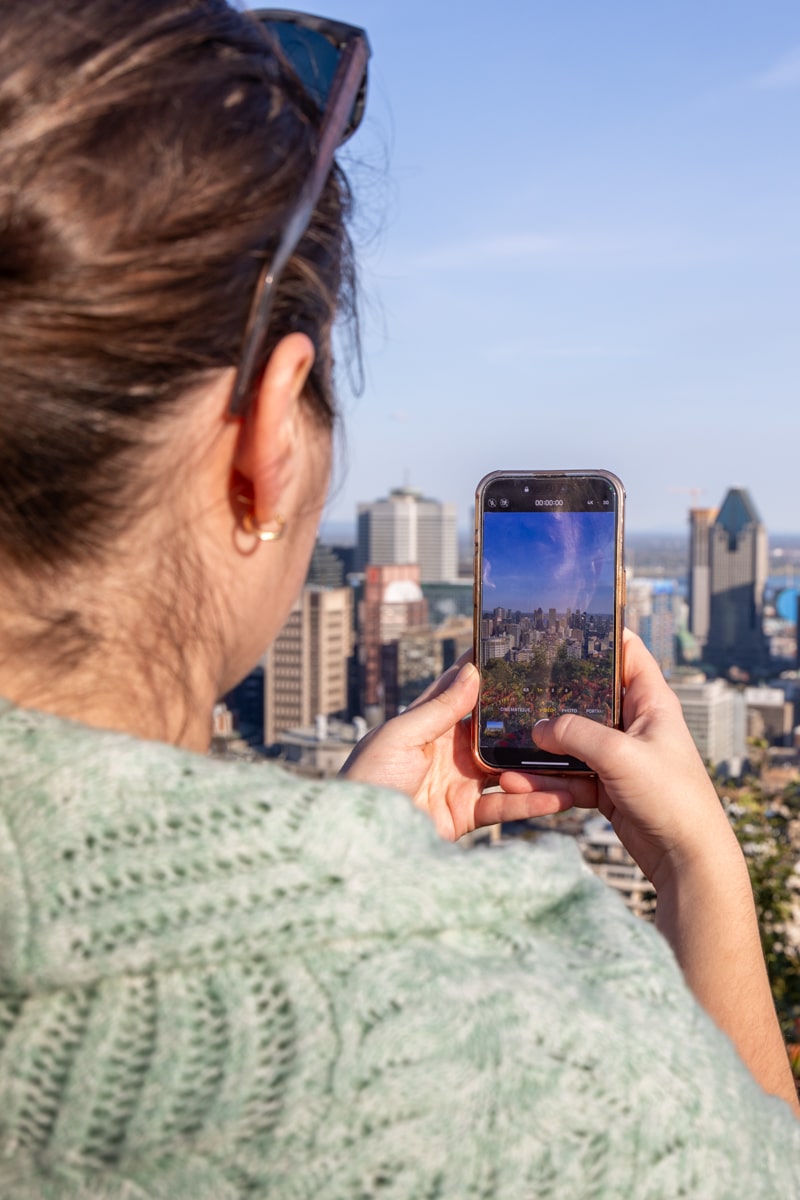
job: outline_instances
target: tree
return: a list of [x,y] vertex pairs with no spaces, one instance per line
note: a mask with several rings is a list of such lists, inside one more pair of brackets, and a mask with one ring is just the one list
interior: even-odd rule
[[800,823],[800,782],[796,781],[776,795],[770,795],[765,787],[759,770],[758,774],[748,775],[738,788],[716,783],[746,857],[755,899],[763,947],[773,995],[782,1029],[789,1043],[800,1041],[800,948],[790,934],[795,901],[793,882],[799,851],[793,834]]

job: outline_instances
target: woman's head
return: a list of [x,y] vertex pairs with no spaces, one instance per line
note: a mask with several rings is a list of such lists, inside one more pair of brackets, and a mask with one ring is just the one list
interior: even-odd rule
[[[333,417],[330,331],[336,312],[351,312],[352,266],[345,224],[350,196],[338,168],[331,171],[302,238],[279,276],[244,418],[230,419],[229,403],[253,296],[318,155],[320,113],[257,20],[216,0],[7,0],[0,9],[0,691],[20,703],[152,736],[202,743],[213,699],[244,673],[278,629],[304,576],[327,478]],[[279,514],[288,526],[284,541],[255,555],[256,541],[239,536]]]
[[[59,0],[6,0],[0,15],[0,487],[0,556],[25,573],[101,558],[131,520],[131,505],[151,491],[143,448],[157,440],[160,419],[181,406],[207,377],[237,363],[253,291],[316,153],[317,115],[254,21],[217,0]],[[343,179],[333,172],[305,235],[279,281],[262,359],[292,330],[309,334],[317,353],[305,392],[308,412],[324,424],[332,421],[330,327],[338,301],[351,297],[350,250],[344,227],[348,197]]]

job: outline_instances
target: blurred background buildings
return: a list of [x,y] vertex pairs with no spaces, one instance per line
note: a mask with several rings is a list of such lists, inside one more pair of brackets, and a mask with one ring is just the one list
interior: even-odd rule
[[[354,538],[316,544],[304,589],[278,638],[255,670],[223,700],[215,716],[214,752],[278,757],[291,769],[322,778],[337,773],[355,744],[370,727],[397,714],[472,645],[471,537],[462,541],[460,562],[455,507],[403,486],[357,509]],[[686,539],[629,538],[626,624],[644,639],[675,692],[700,753],[718,779],[738,780],[747,768],[754,749],[779,772],[800,768],[800,675],[797,650],[798,591],[794,577],[800,574],[800,544],[770,549],[767,531],[746,488],[732,487],[717,508],[690,508]],[[609,825],[581,814],[556,826],[575,835],[588,862],[642,916],[652,912],[652,890],[622,849]],[[511,660],[521,653],[513,617],[495,614],[485,652]],[[525,618],[535,627],[536,613]]]

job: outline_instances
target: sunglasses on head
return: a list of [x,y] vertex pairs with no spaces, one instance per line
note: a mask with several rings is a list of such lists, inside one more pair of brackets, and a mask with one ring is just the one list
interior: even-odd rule
[[348,24],[289,10],[275,9],[256,9],[250,13],[277,43],[321,115],[318,149],[313,166],[289,214],[275,254],[260,275],[247,321],[240,358],[229,406],[231,416],[240,416],[245,411],[258,365],[274,299],[276,282],[306,231],[332,166],[336,150],[357,128],[363,115],[366,100],[367,66],[370,50],[366,31]]

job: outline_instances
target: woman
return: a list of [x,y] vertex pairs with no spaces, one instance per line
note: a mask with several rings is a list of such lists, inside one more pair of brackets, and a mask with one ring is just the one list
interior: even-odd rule
[[[0,860],[0,1197],[205,1199],[274,1196],[788,1196],[797,1190],[800,1128],[790,1114],[791,1084],[766,986],[744,865],[663,681],[635,638],[626,647],[626,735],[563,719],[537,734],[538,744],[575,753],[597,766],[601,785],[504,776],[500,793],[471,764],[462,720],[476,699],[476,672],[468,665],[360,746],[341,783],[308,783],[268,766],[218,764],[205,758],[213,701],[247,670],[281,626],[305,573],[328,478],[332,419],[330,326],[350,294],[346,187],[330,156],[356,115],[367,47],[356,30],[316,26],[333,53],[325,66],[307,28],[235,13],[221,0],[7,0],[0,17],[2,496],[0,500]],[[466,855],[442,842],[486,821],[557,810],[573,803],[600,806],[660,889],[659,920],[698,999],[738,1045],[739,1055],[688,991],[665,940],[629,916],[558,840],[522,852]]]

